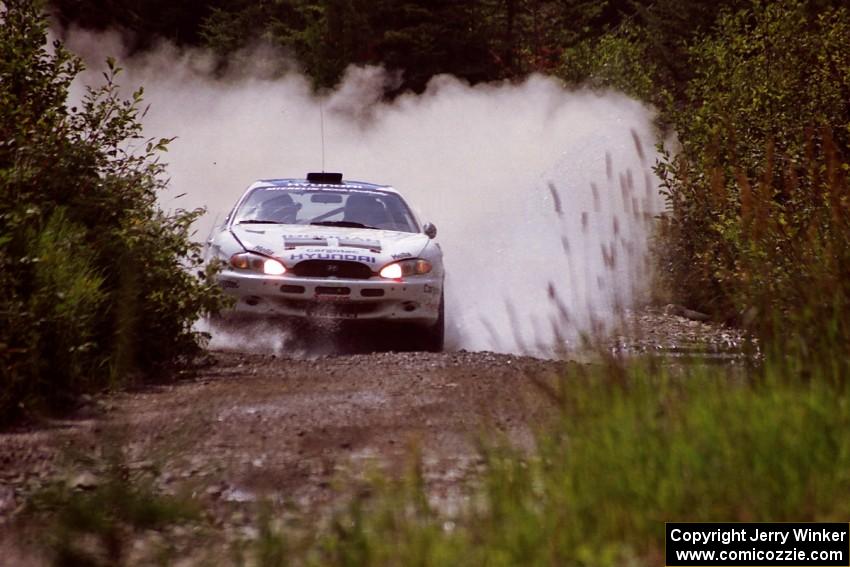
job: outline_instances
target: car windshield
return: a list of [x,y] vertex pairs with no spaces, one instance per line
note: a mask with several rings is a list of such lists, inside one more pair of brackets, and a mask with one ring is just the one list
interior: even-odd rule
[[358,228],[368,228],[408,232],[418,232],[418,227],[406,203],[397,195],[389,192],[348,190],[310,189],[267,186],[255,188],[248,196],[236,212],[233,222],[247,224],[312,224]]

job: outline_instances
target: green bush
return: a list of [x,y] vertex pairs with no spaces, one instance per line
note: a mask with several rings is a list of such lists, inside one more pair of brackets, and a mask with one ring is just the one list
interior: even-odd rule
[[675,159],[675,169],[663,169],[671,210],[662,225],[661,257],[668,283],[683,301],[711,311],[752,329],[767,347],[793,354],[804,362],[837,365],[833,377],[840,379],[845,372],[850,341],[850,248],[850,195],[846,176],[847,166],[838,154],[828,130],[821,137],[810,140],[810,155],[800,163],[788,166],[779,185],[771,178],[772,165],[767,165],[760,178],[750,178],[740,167],[731,179],[715,168],[710,181],[691,178],[681,157]]
[[111,60],[104,86],[89,89],[78,107],[70,107],[67,90],[82,64],[57,42],[48,51],[46,23],[37,4],[24,0],[11,0],[0,5],[0,255],[0,421],[7,421],[34,407],[64,407],[76,394],[122,381],[131,370],[148,370],[193,352],[199,340],[190,327],[202,312],[216,308],[220,297],[215,287],[195,277],[190,270],[200,264],[199,247],[188,240],[190,224],[202,211],[178,211],[168,215],[157,208],[156,195],[165,186],[163,167],[157,157],[166,147],[168,140],[144,140],[139,121],[140,90],[129,100],[122,99],[114,79],[119,71]]
[[669,209],[662,232],[662,274],[679,301],[754,329],[764,342],[781,350],[791,347],[798,356],[831,364],[846,360],[850,343],[850,281],[848,274],[850,219],[846,158],[850,142],[850,57],[850,12],[842,8],[812,12],[806,2],[787,0],[774,3],[755,2],[752,9],[723,15],[716,31],[690,48],[696,76],[687,86],[689,106],[668,112],[682,145],[675,155],[667,155],[658,168],[668,199]]

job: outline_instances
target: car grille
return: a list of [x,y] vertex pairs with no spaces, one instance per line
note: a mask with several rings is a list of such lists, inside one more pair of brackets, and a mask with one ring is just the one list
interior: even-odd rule
[[346,261],[320,260],[306,260],[296,264],[293,268],[291,273],[299,277],[312,277],[317,278],[333,277],[349,279],[368,279],[374,275],[373,271],[366,265],[358,262]]

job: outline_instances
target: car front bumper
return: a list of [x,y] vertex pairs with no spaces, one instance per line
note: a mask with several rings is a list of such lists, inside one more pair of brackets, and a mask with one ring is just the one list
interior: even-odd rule
[[400,281],[377,278],[361,279],[311,278],[289,276],[273,276],[224,270],[218,277],[218,282],[226,294],[234,298],[236,302],[230,314],[240,317],[288,317],[308,319],[373,320],[389,320],[427,325],[436,322],[439,316],[439,307],[442,290],[442,282],[439,278],[428,275],[411,277]]

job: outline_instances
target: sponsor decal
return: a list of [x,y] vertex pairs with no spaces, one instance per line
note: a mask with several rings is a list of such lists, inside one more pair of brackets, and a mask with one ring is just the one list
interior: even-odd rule
[[350,261],[373,264],[376,264],[376,258],[369,256],[353,254],[339,253],[331,253],[325,252],[319,253],[317,252],[313,253],[305,252],[303,253],[291,254],[289,259],[296,262],[306,260],[331,260]]
[[283,235],[284,247],[289,248],[300,246],[328,246],[328,240],[334,240],[342,247],[347,247],[364,248],[379,251],[382,249],[380,241],[372,239],[353,236],[338,236],[315,234],[309,235]]
[[284,242],[299,243],[303,245],[322,246],[327,246],[327,237],[322,237],[309,236],[305,237],[284,237]]
[[435,286],[432,286],[428,284],[424,284],[423,288],[423,292],[426,293],[433,294],[437,294],[440,292],[440,288]]
[[323,184],[303,183],[292,182],[284,185],[276,186],[262,186],[255,188],[256,190],[271,191],[295,191],[310,190],[331,191],[340,193],[377,194],[382,195],[393,194],[376,188],[372,188],[360,185],[348,184],[341,185]]
[[399,260],[403,259],[410,258],[413,256],[411,253],[405,252],[401,252],[403,253],[393,254],[391,259],[395,260]]
[[325,249],[317,248],[307,249],[303,251],[306,253],[321,253],[344,254],[351,254],[351,251],[349,249],[337,248],[329,248]]
[[380,241],[370,239],[355,237],[341,237],[337,240],[340,246],[360,248],[365,248],[378,252],[382,249]]
[[371,245],[376,246],[380,246],[380,242],[376,240],[354,236],[347,236],[340,238],[340,241],[350,242]]
[[221,279],[219,282],[219,286],[224,289],[234,289],[239,288],[239,283],[233,280]]
[[302,236],[300,235],[283,235],[284,248],[291,249],[300,246],[328,246],[327,237],[323,236],[309,235]]
[[263,246],[255,246],[254,249],[257,252],[267,255],[271,256],[274,255],[274,251],[270,249]]

